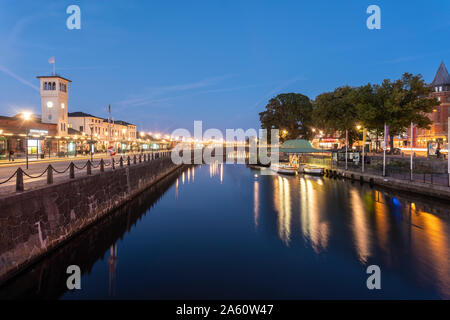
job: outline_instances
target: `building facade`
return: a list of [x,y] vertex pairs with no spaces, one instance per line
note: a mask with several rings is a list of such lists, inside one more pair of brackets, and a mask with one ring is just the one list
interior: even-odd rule
[[113,145],[117,149],[123,151],[130,151],[139,150],[139,141],[137,137],[137,129],[136,125],[122,121],[115,121],[111,119],[106,119],[82,112],[73,112],[68,114],[69,121],[68,126],[76,132],[78,132],[78,136],[93,139],[95,150],[100,151],[105,151],[109,145]]
[[62,156],[84,154],[91,152],[106,152],[108,147],[112,145],[120,152],[149,150],[162,148],[162,146],[168,146],[166,142],[143,133],[138,134],[136,125],[120,120],[106,119],[82,112],[69,112],[69,85],[72,81],[58,75],[38,76],[40,82],[41,112],[40,116],[24,112],[12,117],[0,116],[0,160],[7,158],[13,153],[15,157],[23,157],[26,153],[37,158],[52,156]]
[[441,148],[446,146],[448,137],[448,122],[450,106],[450,76],[444,62],[442,62],[437,72],[431,85],[433,89],[431,96],[436,98],[440,101],[440,105],[435,107],[432,113],[428,114],[428,116],[433,122],[430,129],[415,129],[415,147],[420,148],[435,148],[438,144]]
[[25,114],[18,114],[18,115],[11,117],[0,116],[0,159],[8,158],[12,150],[15,157],[25,155],[27,146],[29,155],[38,157],[44,154],[56,154],[58,151],[59,139],[55,138],[58,133],[56,124],[50,124],[42,123],[40,118],[32,115],[28,118],[23,115]]

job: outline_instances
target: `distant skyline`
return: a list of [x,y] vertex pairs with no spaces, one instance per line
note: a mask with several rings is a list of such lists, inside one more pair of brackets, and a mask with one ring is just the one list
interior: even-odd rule
[[[11,1],[0,0],[0,115],[13,115],[24,110],[40,114],[39,75],[49,75],[53,70],[47,59],[54,56],[56,61],[56,72],[70,80],[69,112],[81,111],[106,118],[109,103],[115,118],[136,124],[141,129],[168,133],[177,128],[193,130],[193,120],[202,120],[205,128],[260,128],[259,117],[269,99],[280,93],[297,91],[314,99],[316,95],[343,85],[355,86],[381,82],[384,78],[397,79],[404,72],[421,73],[427,83],[431,82],[441,62],[450,67],[450,0],[416,1],[369,1],[359,0],[314,2],[310,1],[205,0],[197,1],[124,1],[104,0],[43,2],[27,0]],[[81,7],[81,30],[68,30],[66,26],[66,8],[73,3]],[[376,3],[381,9],[381,30],[368,30],[366,26],[366,7]]]

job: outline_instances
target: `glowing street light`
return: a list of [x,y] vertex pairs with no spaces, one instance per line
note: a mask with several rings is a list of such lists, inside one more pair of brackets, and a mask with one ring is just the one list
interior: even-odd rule
[[22,118],[26,121],[27,121],[31,119],[31,115],[33,115],[29,112],[22,112]]
[[30,119],[32,114],[29,112],[22,112],[22,117],[25,122],[26,140],[26,169],[30,168],[29,167],[28,147],[28,128],[27,124]]
[[[362,151],[362,170],[363,174],[365,170],[365,135],[366,137],[365,131],[365,127],[363,127],[363,134]],[[356,129],[360,130],[362,126],[361,125],[357,125]]]

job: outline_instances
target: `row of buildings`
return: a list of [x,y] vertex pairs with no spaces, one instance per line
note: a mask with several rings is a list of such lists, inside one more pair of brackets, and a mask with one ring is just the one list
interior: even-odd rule
[[40,81],[41,115],[36,115],[25,112],[20,113],[12,117],[0,116],[0,159],[8,157],[11,151],[17,156],[26,154],[27,148],[30,155],[36,155],[36,157],[73,155],[94,152],[106,152],[109,146],[113,145],[119,152],[153,150],[167,148],[170,142],[143,132],[138,133],[136,125],[121,120],[107,119],[82,112],[69,112],[69,86],[70,80],[58,75],[50,76],[37,76]]
[[[440,104],[433,109],[433,112],[427,115],[433,122],[429,129],[422,129],[414,127],[411,139],[411,130],[409,129],[401,135],[394,137],[394,148],[407,149],[411,148],[411,141],[413,142],[413,149],[416,151],[421,151],[433,154],[438,147],[443,151],[447,151],[448,147],[448,134],[449,126],[448,121],[450,114],[450,75],[443,61],[437,71],[433,81],[428,85],[434,89],[430,96],[437,98]],[[345,145],[345,141],[336,137],[328,136],[322,134],[318,134],[313,141],[313,145],[317,148],[330,149],[336,149]],[[383,137],[373,137],[369,134],[366,142],[370,149],[376,149]]]

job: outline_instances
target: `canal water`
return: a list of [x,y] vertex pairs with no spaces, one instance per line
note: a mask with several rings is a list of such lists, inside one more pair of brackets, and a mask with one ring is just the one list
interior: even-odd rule
[[[349,298],[364,299],[450,298],[450,205],[437,201],[370,187],[344,180],[304,176],[265,175],[244,165],[226,165],[217,164],[190,167],[171,176],[74,239],[0,289],[0,298],[89,299],[283,299]],[[72,264],[79,265],[82,271],[81,290],[70,291],[66,290],[66,267]],[[381,290],[367,289],[367,268],[370,264],[379,266],[381,273]]]

